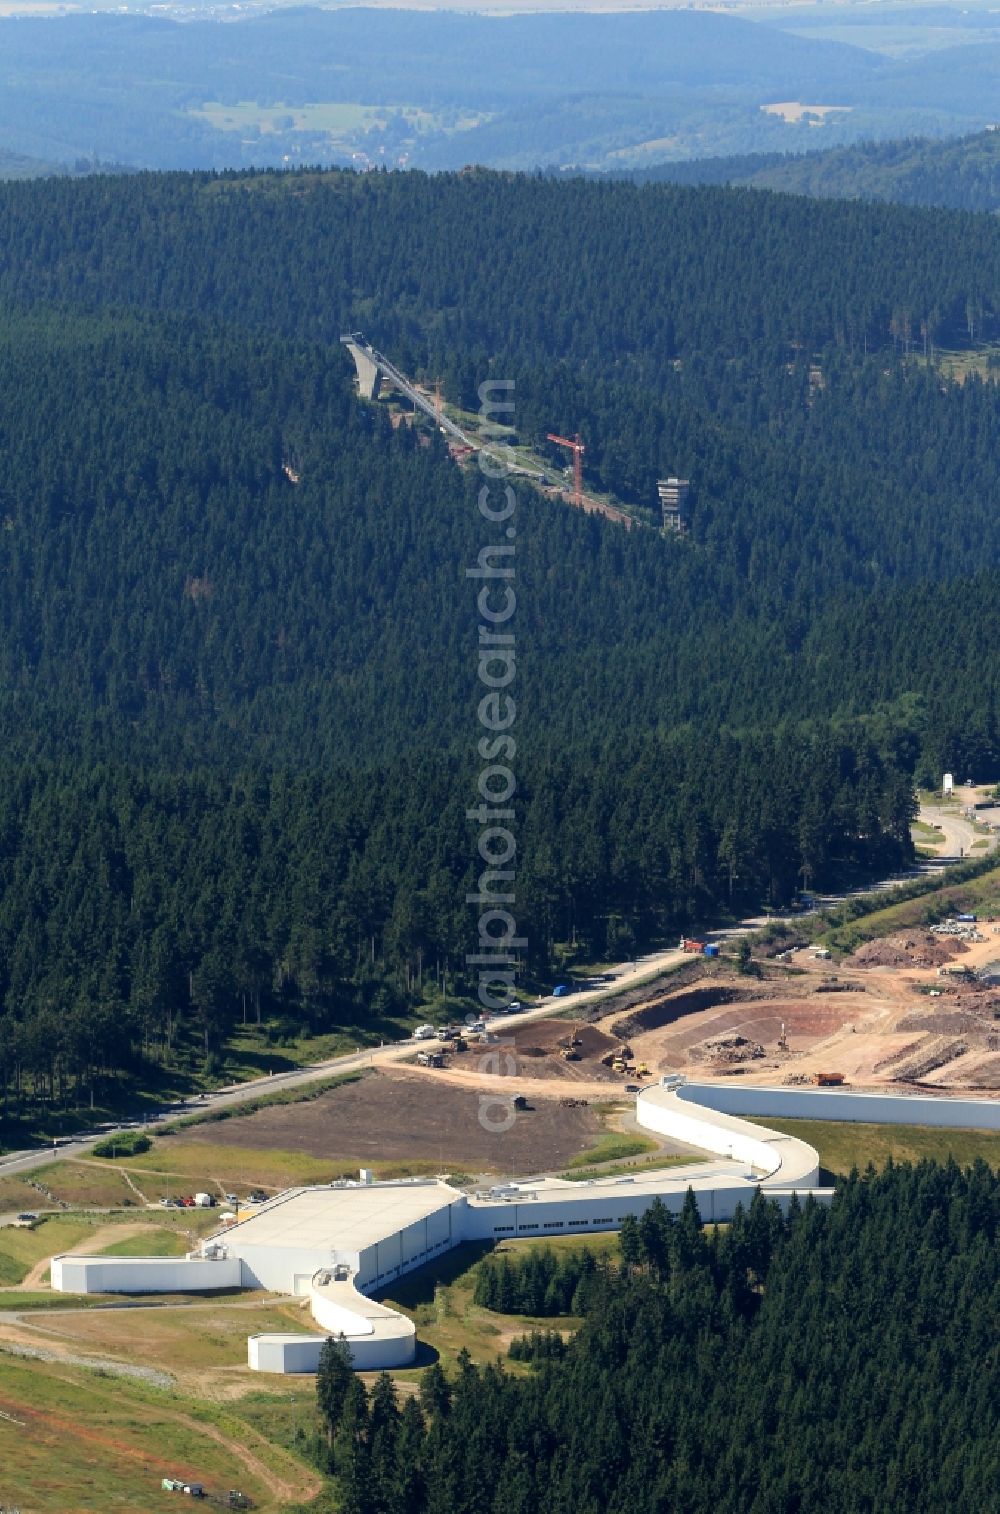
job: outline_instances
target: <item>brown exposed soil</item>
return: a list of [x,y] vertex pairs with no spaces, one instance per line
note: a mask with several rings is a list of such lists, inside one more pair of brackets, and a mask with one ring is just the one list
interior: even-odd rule
[[896,1028],[900,1031],[919,1031],[930,1034],[958,1035],[979,1034],[988,1034],[994,1022],[989,1018],[967,1011],[964,1007],[960,1010],[930,1009],[925,1012],[916,1010],[898,1021]]
[[[440,1171],[455,1167],[506,1174],[536,1172],[565,1166],[572,1157],[587,1149],[601,1129],[599,1115],[588,1107],[565,1108],[553,1099],[542,1099],[518,1115],[507,1131],[489,1129],[502,1123],[503,1109],[489,1101],[523,1091],[524,1066],[518,1068],[518,1077],[494,1077],[479,1090],[460,1087],[431,1071],[419,1077],[403,1072],[378,1072],[359,1082],[333,1089],[306,1103],[273,1107],[226,1121],[223,1134],[217,1124],[190,1127],[184,1139],[264,1149],[299,1151],[331,1161],[331,1172],[376,1161],[432,1162]],[[476,1062],[467,1055],[455,1062]]]
[[851,957],[851,965],[865,967],[935,967],[945,965],[968,950],[964,942],[958,939],[939,938],[928,932],[905,932],[863,944]]
[[616,1036],[626,1040],[645,1031],[657,1030],[696,1013],[718,1006],[744,1002],[763,997],[763,993],[721,985],[712,985],[664,995],[647,1002],[627,1017],[614,1022],[611,1029]]
[[[590,1024],[566,1020],[551,1019],[522,1026],[511,1025],[511,1033],[502,1037],[518,1060],[518,1077],[531,1079],[558,1078],[574,1082],[598,1080],[613,1083],[619,1080],[601,1060],[619,1049],[620,1043],[612,1036]],[[469,1058],[455,1058],[450,1065],[458,1067]],[[563,1052],[572,1052],[572,1060],[564,1059]]]

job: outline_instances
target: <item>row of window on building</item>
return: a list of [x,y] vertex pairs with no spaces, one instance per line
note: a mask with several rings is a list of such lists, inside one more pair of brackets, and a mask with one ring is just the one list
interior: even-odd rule
[[557,1221],[545,1222],[540,1226],[538,1222],[503,1226],[494,1226],[494,1235],[521,1233],[536,1231],[540,1228],[551,1230],[566,1228],[594,1226],[604,1228],[616,1225],[620,1222],[612,1217],[602,1217],[591,1219],[582,1218],[565,1221]]
[[686,533],[688,525],[688,498],[690,490],[690,480],[675,477],[658,480],[658,492],[662,513],[663,531],[681,535]]

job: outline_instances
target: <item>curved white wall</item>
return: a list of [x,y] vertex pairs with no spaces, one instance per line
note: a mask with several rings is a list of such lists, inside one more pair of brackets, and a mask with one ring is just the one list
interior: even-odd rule
[[313,1318],[328,1334],[338,1336],[342,1334],[347,1338],[371,1336],[376,1331],[373,1322],[346,1308],[325,1298],[316,1296],[315,1291],[312,1295],[310,1307]]
[[322,1343],[328,1336],[343,1337],[350,1349],[352,1362],[356,1370],[379,1370],[410,1365],[416,1358],[416,1326],[407,1316],[367,1298],[356,1289],[354,1275],[337,1281],[326,1268],[315,1274],[310,1289],[310,1309],[316,1322],[324,1331],[323,1336],[272,1334],[249,1337],[248,1360],[250,1369],[280,1373],[316,1372]]
[[[727,1105],[715,1103],[716,1085],[690,1084],[670,1078],[659,1085],[643,1089],[636,1098],[636,1120],[641,1126],[696,1148],[746,1164],[762,1186],[811,1187],[818,1182],[819,1162],[817,1151],[799,1139],[733,1117]],[[722,1089],[724,1096],[737,1090]],[[691,1184],[698,1191],[697,1177]]]

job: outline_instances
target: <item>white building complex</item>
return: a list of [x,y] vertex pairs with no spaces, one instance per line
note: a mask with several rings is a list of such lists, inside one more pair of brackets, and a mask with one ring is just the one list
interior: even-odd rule
[[678,1213],[690,1186],[706,1223],[729,1221],[740,1203],[747,1207],[758,1187],[785,1209],[794,1194],[828,1203],[833,1190],[819,1187],[818,1154],[808,1143],[739,1118],[749,1114],[1000,1129],[1000,1102],[690,1083],[674,1076],[642,1090],[635,1101],[638,1125],[704,1152],[713,1158],[629,1177],[573,1182],[552,1178],[532,1179],[467,1194],[436,1179],[347,1183],[286,1190],[182,1259],[56,1256],[50,1269],[54,1290],[84,1293],[165,1293],[254,1287],[309,1299],[312,1317],[323,1334],[265,1334],[249,1338],[249,1365],[256,1370],[286,1373],[315,1371],[324,1338],[341,1335],[348,1341],[356,1368],[367,1370],[406,1365],[416,1358],[416,1331],[411,1319],[367,1296],[465,1241],[615,1231],[625,1216],[639,1216],[657,1199]]

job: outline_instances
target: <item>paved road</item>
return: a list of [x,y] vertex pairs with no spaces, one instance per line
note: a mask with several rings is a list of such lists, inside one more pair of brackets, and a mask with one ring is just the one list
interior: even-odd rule
[[[174,1106],[139,1123],[153,1133],[158,1126],[189,1113],[203,1113],[244,1103],[262,1094],[299,1087],[352,1070],[389,1064],[412,1056],[418,1045],[435,1046],[434,1040],[420,1043],[412,1039],[371,1049],[363,1049],[299,1069],[229,1086],[215,1093]],[[516,1017],[516,1023],[524,1024],[551,1015],[554,1011],[594,1001],[611,992],[637,984],[684,960],[684,953],[675,949],[644,956],[609,969],[598,986],[563,997],[547,996],[536,1001],[531,1008]],[[0,1177],[26,1173],[55,1159],[86,1156],[96,1142],[129,1127],[123,1124],[110,1131],[62,1141],[58,1147],[37,1148],[0,1156]],[[504,1017],[487,1023],[499,1029],[515,1022]]]
[[[412,1056],[417,1045],[434,1046],[435,1041],[417,1042],[410,1039],[372,1049],[364,1049],[298,1069],[226,1087],[215,1093],[166,1109],[140,1123],[150,1131],[185,1114],[202,1113],[243,1103],[261,1094],[304,1086],[338,1074],[366,1067],[388,1065]],[[565,997],[544,996],[513,1020],[504,1017],[490,1023],[492,1028],[529,1023],[566,1009],[589,1003],[645,982],[686,960],[686,953],[675,948],[626,961],[609,969],[594,986]],[[129,1126],[122,1125],[109,1132],[94,1133],[61,1142],[59,1146],[16,1152],[0,1158],[0,1177],[28,1172],[57,1158],[86,1156],[96,1142]],[[921,812],[921,818],[941,824],[946,840],[957,848],[964,847],[967,855],[972,839],[979,839],[970,822],[961,816],[933,811]],[[703,932],[705,939],[722,941],[767,923],[765,917],[754,917],[722,930]],[[909,879],[896,877],[851,893],[860,893],[904,883]],[[846,895],[818,898],[817,907],[827,907]],[[997,837],[990,837],[990,846],[996,846]]]
[[936,806],[922,806],[918,817],[921,822],[938,830],[943,838],[945,849],[940,860],[948,859],[957,860],[969,857],[974,843],[985,839],[988,846],[979,848],[979,855],[996,848],[998,837],[994,834],[986,836],[976,830],[972,822],[957,812],[944,810]]

